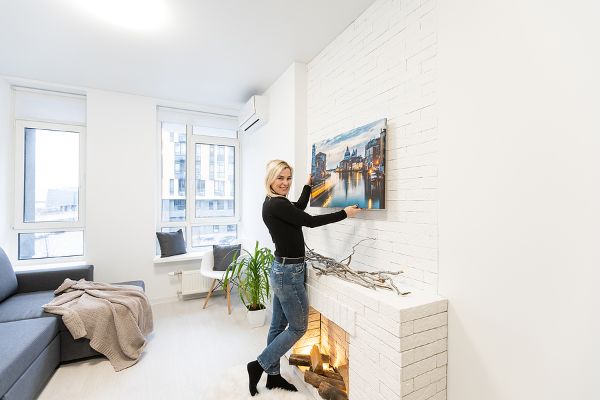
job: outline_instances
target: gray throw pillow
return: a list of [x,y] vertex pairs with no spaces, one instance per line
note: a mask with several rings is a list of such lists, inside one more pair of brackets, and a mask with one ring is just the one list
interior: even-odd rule
[[156,232],[157,239],[158,239],[161,251],[161,257],[168,257],[172,256],[186,253],[186,244],[184,239],[182,230],[180,229],[175,232]]
[[235,256],[239,256],[241,252],[241,243],[236,245],[213,245],[213,251],[214,263],[213,270],[218,271],[225,271],[232,262]]
[[5,253],[1,247],[0,250],[0,302],[17,291],[18,286],[16,276],[10,261]]

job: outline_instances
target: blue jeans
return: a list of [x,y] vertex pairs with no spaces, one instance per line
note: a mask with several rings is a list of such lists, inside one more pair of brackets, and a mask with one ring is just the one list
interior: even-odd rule
[[265,372],[270,375],[280,374],[280,358],[303,336],[307,329],[308,319],[308,301],[305,286],[306,263],[292,264],[281,264],[275,261],[272,265],[270,273],[270,280],[273,291],[273,309],[272,318],[267,340],[267,346],[259,356],[257,360]]

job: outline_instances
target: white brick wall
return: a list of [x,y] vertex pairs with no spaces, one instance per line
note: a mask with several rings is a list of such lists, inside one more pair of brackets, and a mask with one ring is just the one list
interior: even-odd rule
[[[349,333],[350,399],[416,400],[423,399],[446,400],[447,336],[447,301],[437,296],[438,253],[437,199],[438,187],[438,138],[435,81],[437,42],[436,0],[378,0],[308,64],[307,120],[308,145],[384,117],[388,119],[386,163],[386,211],[364,211],[357,218],[315,229],[305,229],[306,244],[323,254],[340,259],[346,257],[354,244],[365,238],[375,238],[358,245],[351,261],[354,267],[405,271],[397,281],[422,289],[406,297],[370,290],[329,277],[316,277],[313,270],[309,275],[308,286],[310,304]],[[326,213],[332,210],[313,208],[310,213]]]
[[399,296],[387,291],[375,291],[328,276],[317,277],[315,270],[309,269],[307,285],[310,305],[332,322],[343,328],[348,334],[348,353],[350,377],[349,400],[408,400],[427,399],[446,400],[447,340],[447,300],[426,292],[417,291],[407,296]]
[[[342,258],[351,250],[351,245],[367,237],[376,238],[358,246],[352,264],[358,267],[405,271],[400,281],[435,293],[437,289],[438,260],[437,221],[438,164],[437,159],[438,132],[436,119],[435,78],[435,62],[437,37],[435,0],[378,0],[316,57],[308,65],[308,145],[383,117],[388,117],[387,151],[386,210],[363,212],[358,218],[306,231],[307,245],[326,255]],[[324,213],[332,210],[314,208],[311,213]]]

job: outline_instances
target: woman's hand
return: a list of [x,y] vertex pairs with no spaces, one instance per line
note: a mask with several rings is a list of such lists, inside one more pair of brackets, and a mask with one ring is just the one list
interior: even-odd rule
[[359,205],[353,205],[351,206],[345,207],[344,210],[349,218],[352,218],[358,214],[361,210],[358,206]]
[[312,175],[313,174],[309,174],[308,177],[306,185],[311,186],[312,186],[312,180],[313,182]]

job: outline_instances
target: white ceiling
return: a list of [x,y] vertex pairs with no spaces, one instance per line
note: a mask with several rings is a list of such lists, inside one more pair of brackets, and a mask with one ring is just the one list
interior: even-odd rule
[[[44,0],[0,0],[0,75],[52,82],[67,85],[104,89],[184,102],[237,108],[253,94],[260,94],[281,75],[293,61],[309,62],[369,6],[375,0]],[[83,4],[105,6],[102,12],[85,10]]]

